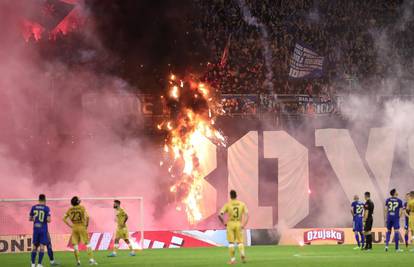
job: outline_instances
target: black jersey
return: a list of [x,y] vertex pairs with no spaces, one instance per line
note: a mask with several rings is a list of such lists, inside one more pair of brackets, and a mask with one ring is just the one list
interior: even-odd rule
[[367,217],[370,218],[372,218],[374,210],[374,204],[371,199],[370,199],[366,201],[364,205],[364,208],[367,213]]

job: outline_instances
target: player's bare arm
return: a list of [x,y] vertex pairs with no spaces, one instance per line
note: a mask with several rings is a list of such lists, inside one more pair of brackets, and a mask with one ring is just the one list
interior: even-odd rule
[[364,223],[366,222],[368,215],[368,211],[367,213],[364,209],[364,215],[363,219]]
[[69,220],[69,214],[65,214],[65,217],[63,217],[63,222],[70,228],[74,227],[73,226],[70,222],[69,224],[68,218]]
[[63,219],[63,222],[70,228],[74,227],[71,225],[73,224],[70,224],[68,220],[69,216],[66,215]]
[[218,217],[221,223],[225,226],[227,226],[225,222],[223,217],[224,215],[224,213],[219,213]]
[[125,219],[122,226],[125,227],[126,225],[127,220],[128,222],[128,216],[129,215],[125,214]]
[[244,223],[242,225],[242,229],[246,229],[245,228],[248,223],[249,219],[249,215],[247,212],[243,215],[243,219]]

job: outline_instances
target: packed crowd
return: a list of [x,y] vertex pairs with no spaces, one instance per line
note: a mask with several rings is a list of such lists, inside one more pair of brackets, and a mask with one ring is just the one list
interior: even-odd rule
[[[273,91],[269,93],[285,94],[293,94],[310,93],[310,87],[313,95],[325,94],[327,86],[329,92],[350,90],[365,87],[376,88],[389,77],[406,76],[414,73],[412,44],[414,40],[414,20],[411,19],[413,6],[411,1],[366,0],[362,1],[352,0],[348,1],[330,0],[264,0],[260,1],[250,0],[213,0],[205,1],[199,0],[194,2],[200,11],[194,23],[195,28],[203,38],[204,45],[210,49],[212,61],[217,63],[212,65],[206,79],[218,86],[223,93],[257,93],[269,92],[269,87],[265,84],[267,68],[264,53],[264,40],[260,29],[250,25],[244,20],[242,12],[243,4],[259,22],[265,26],[268,32],[267,42],[270,47],[271,55],[271,59]],[[292,80],[288,77],[290,60],[296,41],[311,47],[320,55],[325,57],[324,76],[316,80]]]
[[269,94],[247,95],[237,95],[232,94],[228,95],[222,95],[221,103],[226,115],[251,115],[271,113],[274,114],[305,115],[324,114],[334,114],[338,109],[338,103],[323,95],[315,97],[311,97],[307,95],[285,95]]

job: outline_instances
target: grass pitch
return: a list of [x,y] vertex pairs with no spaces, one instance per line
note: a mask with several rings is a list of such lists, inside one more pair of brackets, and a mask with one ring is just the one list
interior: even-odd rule
[[[307,246],[303,247],[283,246],[258,246],[245,248],[248,261],[245,265],[239,262],[235,265],[250,267],[298,266],[299,267],[337,267],[370,266],[381,267],[396,266],[400,267],[407,266],[413,266],[414,258],[414,252],[405,251],[401,253],[396,253],[392,247],[389,252],[384,252],[384,246],[374,246],[373,251],[367,252],[356,250],[352,250],[353,246],[342,245],[338,246]],[[137,253],[137,257],[129,257],[127,251],[120,251],[117,258],[107,258],[108,252],[96,252],[95,257],[100,266],[116,266],[120,267],[145,266],[161,267],[178,266],[182,267],[191,266],[205,267],[218,266],[227,266],[228,254],[226,248],[199,248],[195,249],[173,249],[147,250]],[[0,267],[17,267],[30,266],[30,255],[26,253],[24,254],[4,254],[0,255]],[[60,252],[55,255],[62,267],[76,266],[72,253],[68,252]],[[89,266],[85,252],[81,253],[82,266]],[[46,254],[43,266],[50,266],[47,255]]]

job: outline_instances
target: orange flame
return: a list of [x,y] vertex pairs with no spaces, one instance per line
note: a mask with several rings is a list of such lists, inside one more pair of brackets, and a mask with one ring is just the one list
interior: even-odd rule
[[174,85],[176,86],[173,86],[170,92],[170,96],[175,99],[178,99],[179,97],[179,91],[178,86]]
[[[207,85],[203,83],[197,83],[190,80],[188,90],[194,93],[189,94],[195,99],[202,98],[208,106],[208,111],[200,111],[190,106],[180,107],[179,113],[174,121],[170,121],[158,125],[158,129],[163,128],[168,131],[169,134],[164,146],[164,152],[170,160],[170,164],[168,170],[172,178],[178,173],[178,179],[170,188],[170,192],[176,195],[186,213],[189,223],[194,224],[203,219],[202,209],[203,205],[202,199],[203,185],[203,181],[202,170],[199,161],[200,156],[197,147],[198,149],[206,137],[220,145],[225,146],[226,140],[224,136],[218,130],[214,128],[215,116],[220,114],[221,109],[212,96],[210,91]],[[179,79],[173,74],[171,74],[169,84],[174,86],[170,87],[169,95],[172,100],[178,101],[180,97],[179,87],[186,91],[185,82]],[[180,165],[179,171],[175,166]],[[181,210],[180,205],[175,208]]]

